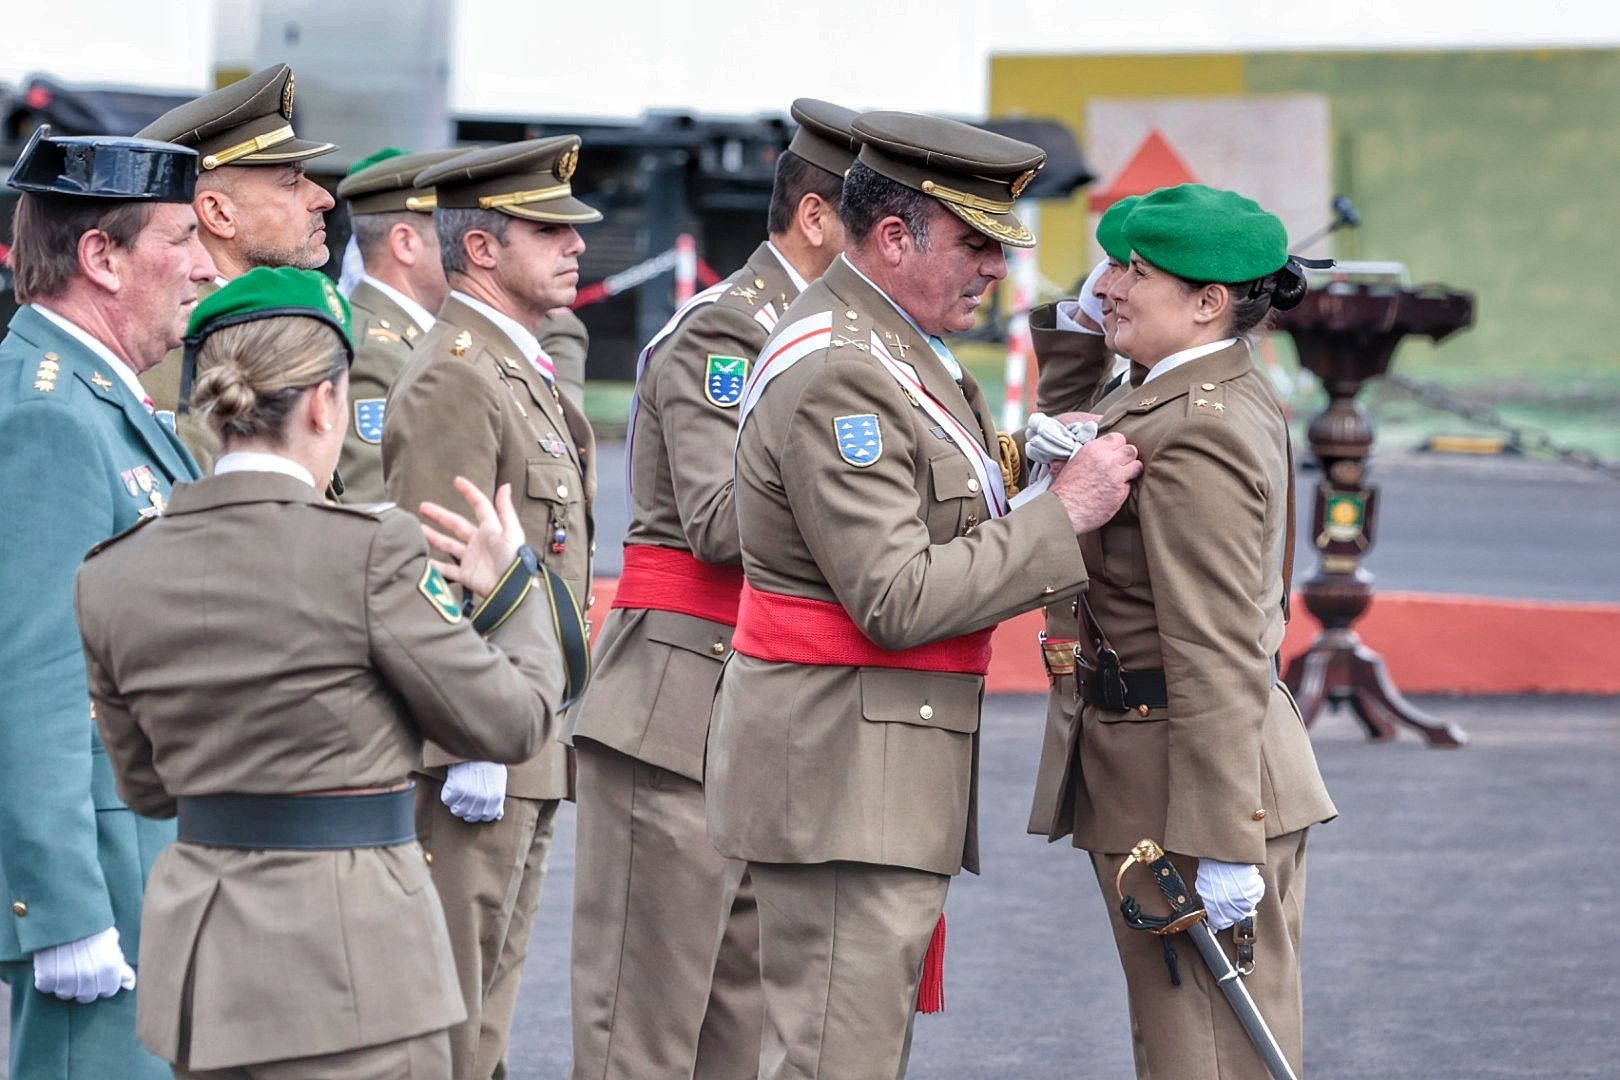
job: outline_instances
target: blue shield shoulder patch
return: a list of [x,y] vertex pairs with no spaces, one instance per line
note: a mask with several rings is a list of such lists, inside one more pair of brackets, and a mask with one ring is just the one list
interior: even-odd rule
[[868,413],[835,417],[833,424],[840,456],[848,463],[857,467],[866,467],[877,461],[882,454],[882,440],[878,415]]
[[743,396],[749,362],[746,358],[712,354],[708,356],[704,383],[705,395],[712,404],[725,408],[736,406]]
[[374,445],[380,444],[382,436],[385,411],[385,398],[380,398],[355,399],[353,405],[356,433],[363,442]]
[[172,433],[177,432],[175,412],[171,410],[156,410],[153,414],[156,420],[165,427]]

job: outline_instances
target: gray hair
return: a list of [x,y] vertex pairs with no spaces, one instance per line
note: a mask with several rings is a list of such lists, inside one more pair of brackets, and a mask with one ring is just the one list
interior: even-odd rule
[[938,203],[933,198],[886,177],[857,161],[846,175],[838,212],[846,230],[848,243],[852,246],[863,244],[877,224],[886,217],[895,216],[901,219],[913,236],[919,250],[927,251],[930,245],[928,225]]
[[386,246],[389,234],[396,224],[404,223],[415,228],[417,213],[400,210],[351,215],[350,221],[351,231],[363,260],[368,263]]
[[449,208],[441,206],[434,209],[434,220],[438,235],[441,263],[446,274],[467,272],[468,264],[464,240],[467,233],[477,230],[487,232],[504,248],[511,218],[497,211],[474,208]]

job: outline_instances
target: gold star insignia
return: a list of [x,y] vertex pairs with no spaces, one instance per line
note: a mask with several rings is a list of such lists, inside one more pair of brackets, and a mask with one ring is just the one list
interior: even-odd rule
[[1226,406],[1221,402],[1213,402],[1211,407],[1217,412],[1224,411]]

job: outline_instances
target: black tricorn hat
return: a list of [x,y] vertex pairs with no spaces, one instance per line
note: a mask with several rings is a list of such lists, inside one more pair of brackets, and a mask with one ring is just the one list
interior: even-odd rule
[[14,189],[42,194],[138,201],[190,203],[195,193],[197,153],[186,147],[139,138],[110,136],[73,136],[51,137],[48,124],[35,130],[5,182]]

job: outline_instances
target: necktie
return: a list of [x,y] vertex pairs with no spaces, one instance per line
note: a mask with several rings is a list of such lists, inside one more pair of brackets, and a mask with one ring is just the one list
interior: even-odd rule
[[927,340],[931,348],[943,364],[953,380],[960,383],[963,377],[963,370],[960,364],[940,337],[930,335]]

